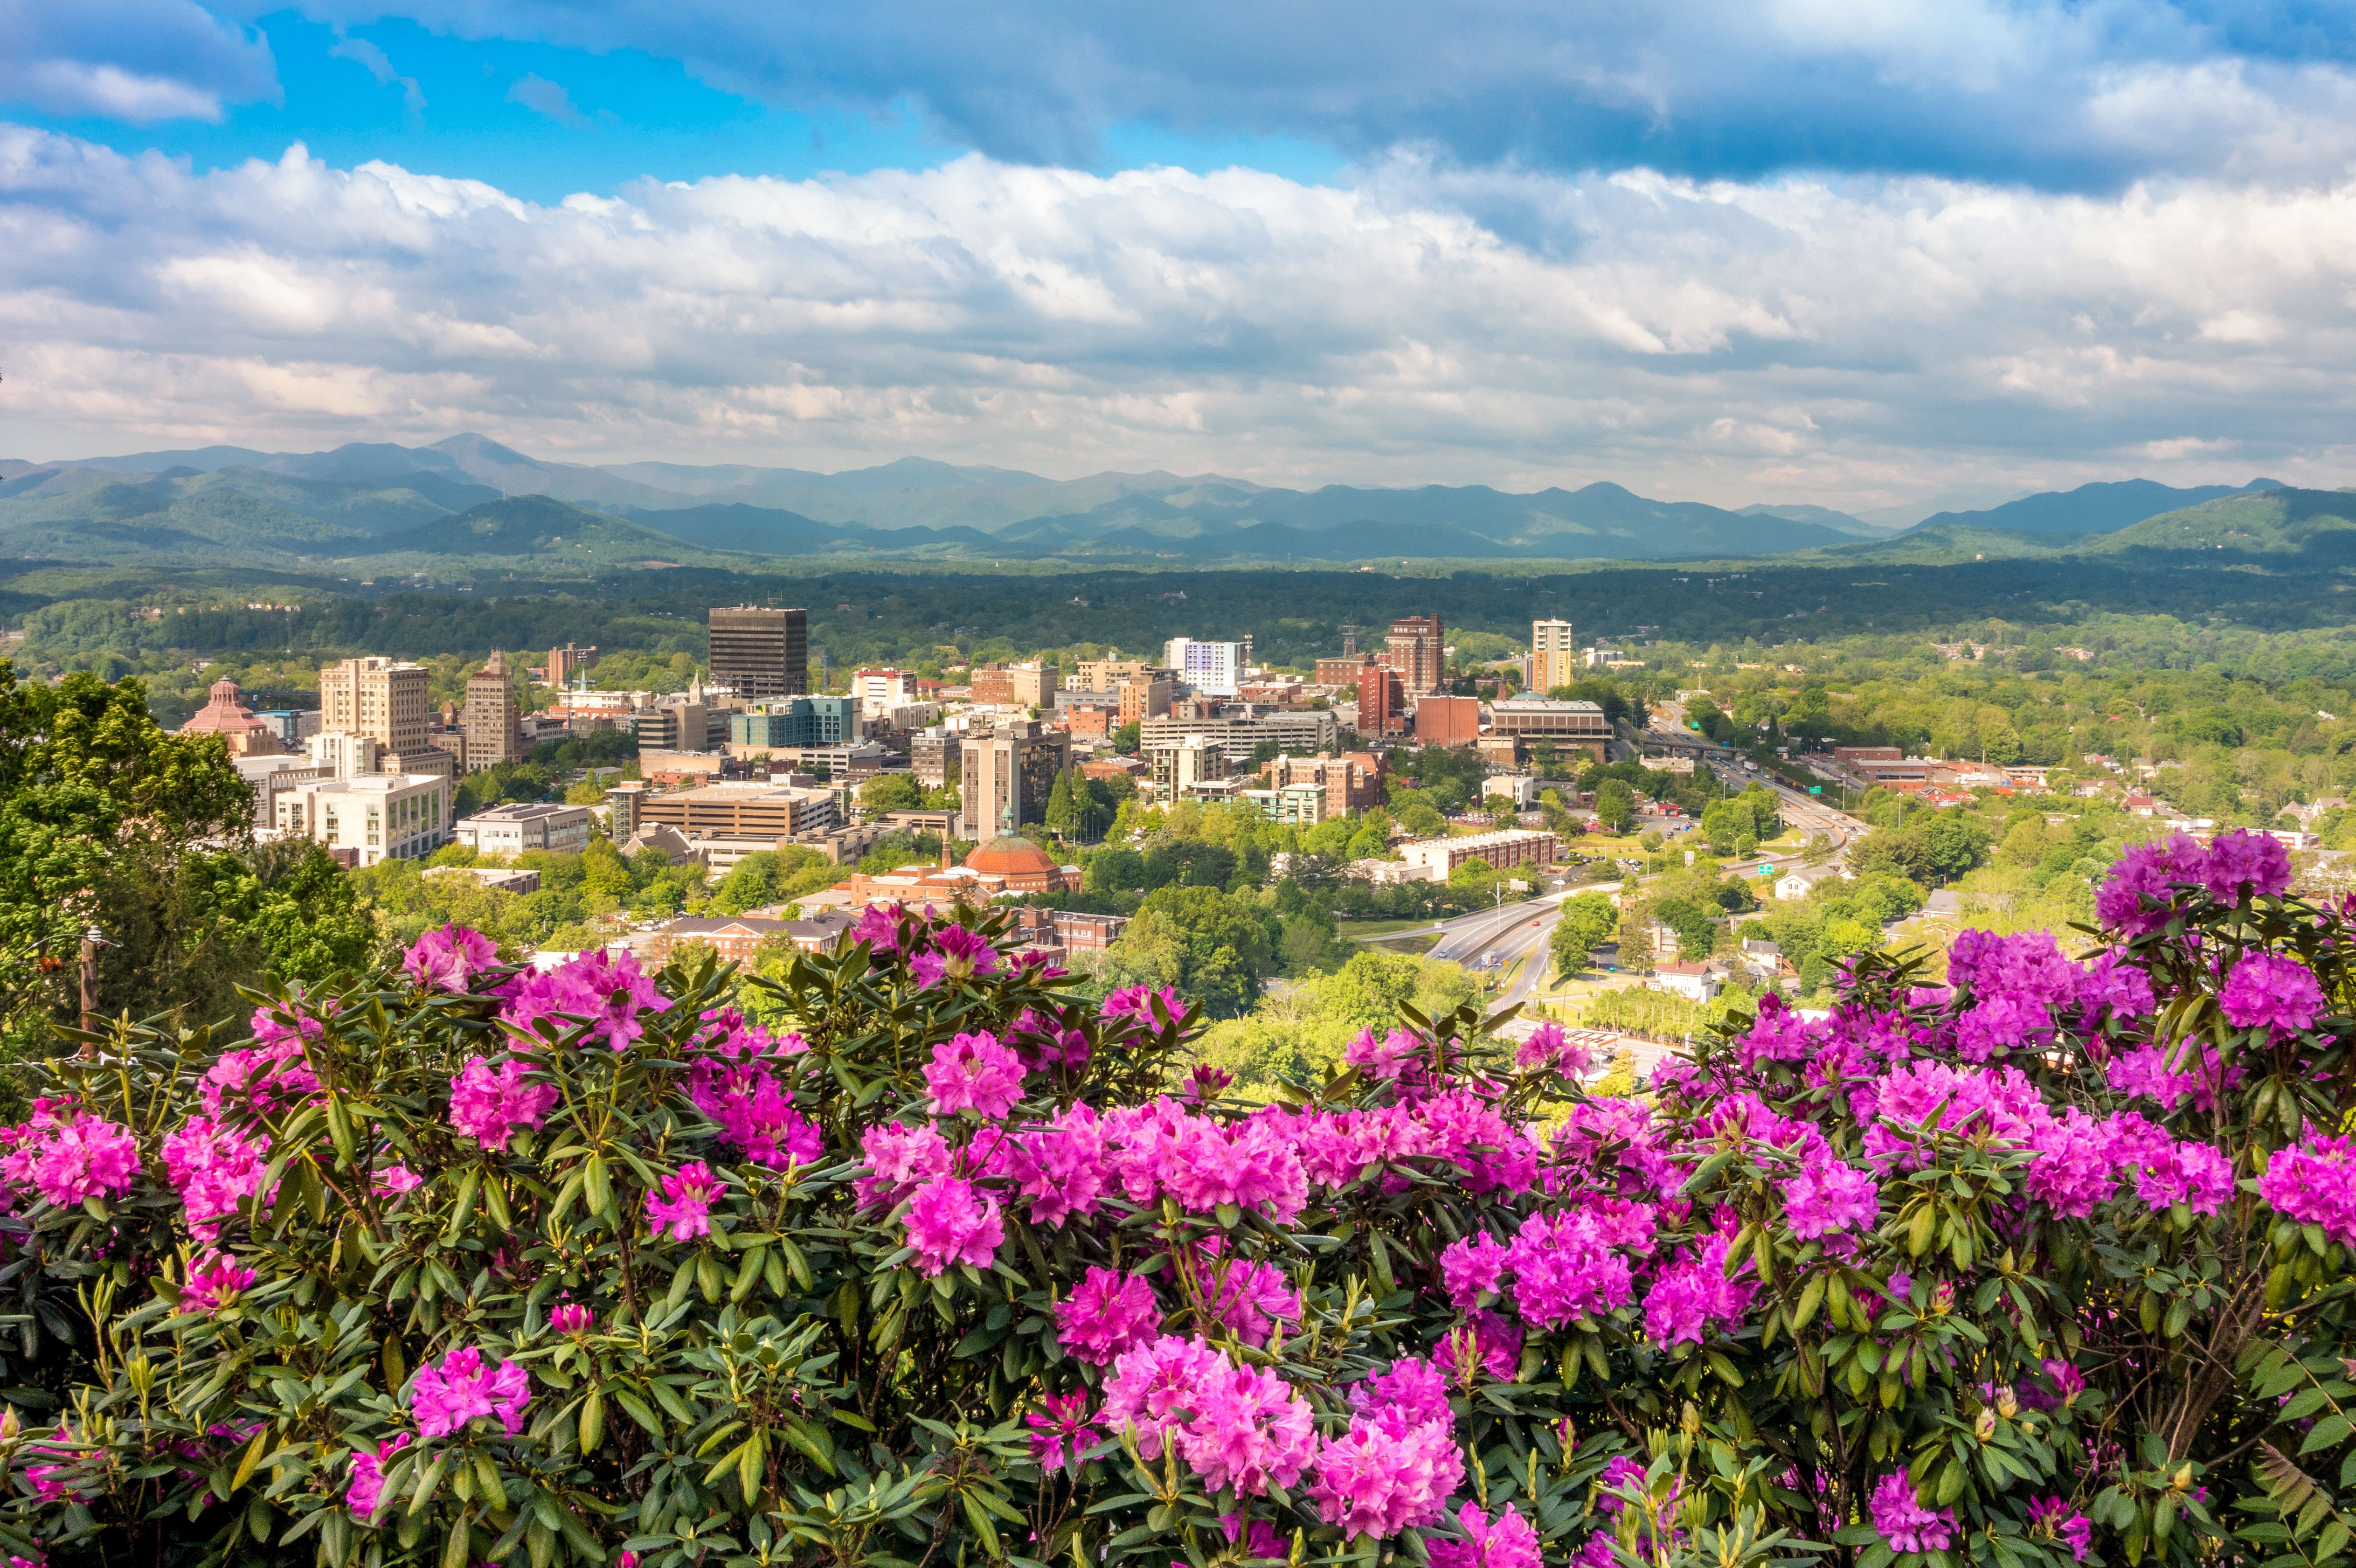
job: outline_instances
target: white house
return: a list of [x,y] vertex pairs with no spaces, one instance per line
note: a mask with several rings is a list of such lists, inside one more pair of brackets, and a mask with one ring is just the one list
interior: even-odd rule
[[1828,880],[1846,876],[1847,873],[1839,868],[1827,865],[1804,867],[1794,867],[1785,872],[1773,885],[1774,895],[1779,900],[1794,901],[1804,899],[1815,887]]
[[541,802],[503,804],[479,811],[455,823],[456,841],[483,854],[514,854],[531,849],[578,854],[587,847],[594,812],[589,807]]
[[1702,963],[1685,961],[1675,961],[1657,964],[1655,980],[1658,987],[1698,1003],[1708,1003],[1719,990],[1719,982]]

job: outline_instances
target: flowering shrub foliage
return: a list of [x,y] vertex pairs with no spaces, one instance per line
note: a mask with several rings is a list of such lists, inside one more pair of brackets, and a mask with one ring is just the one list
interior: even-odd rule
[[1964,937],[1938,989],[1894,960],[1858,960],[1830,1017],[1807,1021],[1770,1002],[1626,1101],[1587,1098],[1580,1050],[1551,1027],[1508,1047],[1472,1010],[1366,1035],[1332,1079],[1253,1106],[1183,1056],[1194,1015],[1167,992],[1079,1002],[1052,967],[1001,946],[998,916],[869,916],[841,950],[795,961],[764,1007],[789,1034],[749,1026],[708,959],[650,974],[603,954],[547,973],[509,972],[472,932],[430,933],[396,970],[265,1001],[248,1040],[130,1030],[100,1059],[59,1062],[31,1120],[0,1135],[11,1412],[0,1425],[0,1555],[196,1563],[1076,1563],[1410,1559],[1441,1568],[1757,1568],[1832,1559],[1857,1568],[2044,1568],[2110,1559],[2324,1563],[2346,1554],[2356,1379],[2346,1284],[2356,1238],[2356,1139],[2346,1139],[2349,910],[2297,904],[2270,840],[2138,849],[2103,895],[2100,956],[2073,962],[2044,937]]

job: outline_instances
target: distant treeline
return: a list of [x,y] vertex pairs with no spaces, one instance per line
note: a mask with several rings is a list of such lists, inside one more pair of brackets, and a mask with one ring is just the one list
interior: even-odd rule
[[[1361,627],[1361,647],[1377,648],[1392,618],[1437,612],[1451,629],[1525,639],[1531,618],[1568,618],[1585,639],[1647,636],[1697,645],[1911,638],[1984,621],[2041,628],[2041,645],[2089,640],[2105,621],[2136,624],[2137,659],[2187,669],[2224,657],[2254,635],[2346,627],[2351,609],[2335,576],[2317,572],[2126,567],[2068,560],[1993,561],[1944,565],[1633,567],[1533,575],[1469,571],[1435,575],[1266,570],[1019,573],[882,571],[792,575],[689,571],[617,573],[587,588],[519,594],[397,593],[323,600],[299,611],[177,608],[177,585],[163,581],[134,599],[116,577],[102,598],[65,598],[18,616],[31,660],[83,662],[104,651],[138,664],[166,652],[208,655],[366,650],[409,658],[580,643],[703,656],[705,609],[741,601],[808,607],[813,643],[836,665],[954,657],[1026,656],[1044,650],[1108,648],[1144,653],[1169,637],[1253,638],[1259,658],[1296,667],[1339,650],[1344,624]],[[2340,680],[2356,671],[2356,642],[2301,637],[2274,677]],[[137,618],[139,600],[168,606],[160,621]],[[284,582],[255,596],[284,599]]]

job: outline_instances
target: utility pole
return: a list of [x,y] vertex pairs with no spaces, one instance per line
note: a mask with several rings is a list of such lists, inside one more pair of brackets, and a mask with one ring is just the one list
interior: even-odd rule
[[[86,1034],[95,1034],[97,1020],[97,1002],[98,956],[101,939],[97,927],[86,929],[80,942],[79,954],[80,1007],[80,1027]],[[86,1058],[95,1058],[95,1041],[85,1039],[80,1047],[80,1055]]]

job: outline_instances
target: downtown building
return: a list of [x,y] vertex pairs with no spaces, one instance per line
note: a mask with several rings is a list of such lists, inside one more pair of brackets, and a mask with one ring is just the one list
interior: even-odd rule
[[1574,646],[1572,622],[1561,619],[1533,620],[1526,683],[1535,695],[1542,697],[1558,687],[1572,684],[1579,679],[1583,660]]
[[709,609],[710,665],[715,685],[726,687],[740,703],[809,693],[808,661],[808,617],[806,609],[737,607]]

